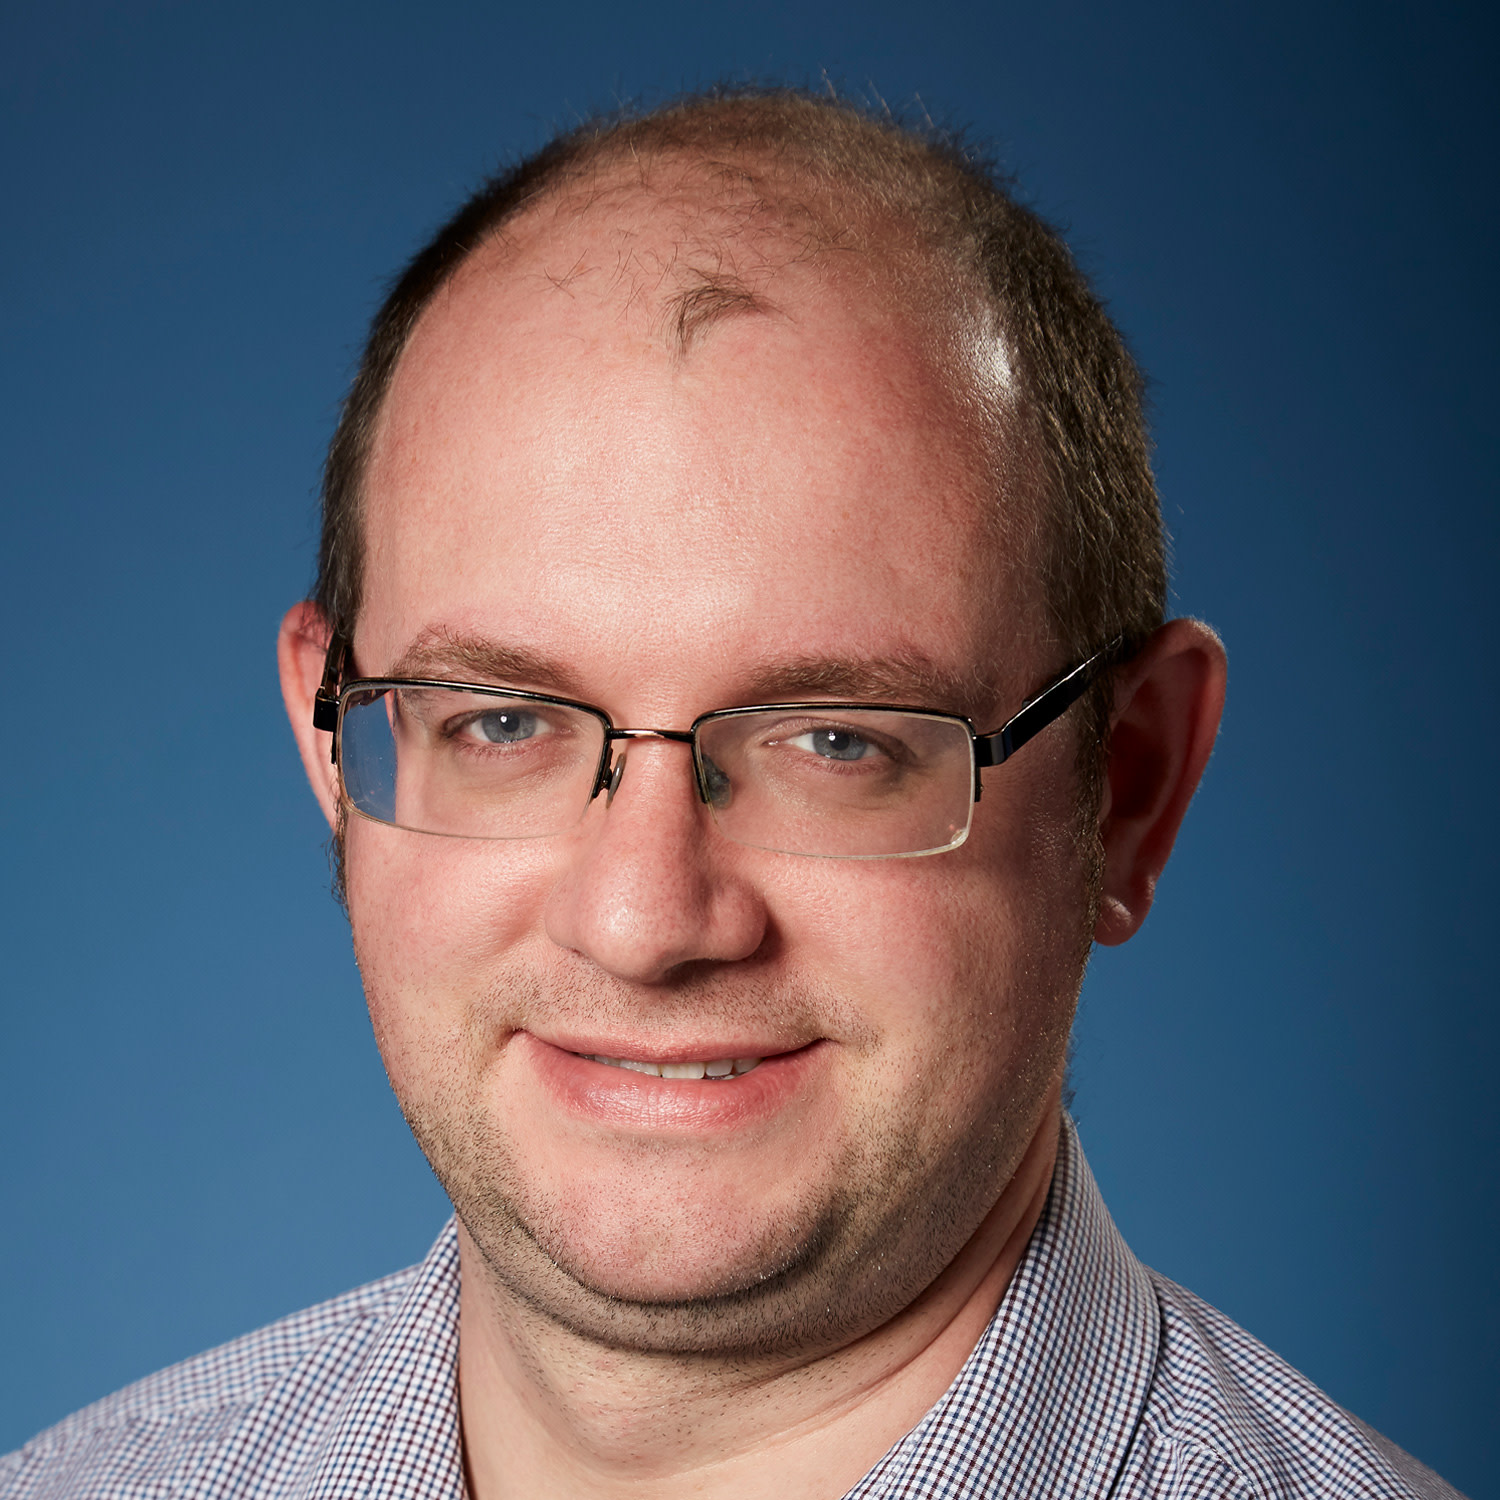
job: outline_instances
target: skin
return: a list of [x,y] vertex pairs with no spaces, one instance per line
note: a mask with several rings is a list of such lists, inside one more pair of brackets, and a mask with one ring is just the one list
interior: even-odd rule
[[[1140,923],[1211,745],[1223,691],[1223,651],[1203,626],[1174,621],[1119,675],[1115,747],[1101,820],[1103,885],[1093,903],[1078,839],[1071,725],[1057,723],[987,780],[967,843],[935,858],[844,862],[767,853],[723,839],[694,795],[685,746],[634,743],[618,790],[564,834],[517,842],[446,839],[347,820],[349,917],[374,1025],[395,1093],[461,1215],[460,1399],[470,1483],[475,1495],[804,1495],[839,1496],[943,1393],[994,1311],[1042,1209],[1055,1155],[1064,1051],[1089,939],[1123,941]],[[990,729],[1065,664],[1045,642],[1028,558],[1008,555],[981,513],[992,468],[964,416],[991,351],[966,328],[917,327],[813,265],[765,271],[772,311],[726,318],[682,354],[659,337],[660,296],[678,248],[646,204],[621,233],[621,214],[552,216],[477,254],[418,324],[383,413],[368,474],[366,593],[353,644],[358,671],[492,680],[595,702],[621,725],[682,728],[707,709],[791,697],[881,697],[964,713]],[[338,800],[325,737],[309,728],[327,625],[303,604],[282,625],[282,681],[311,782],[331,822]],[[729,1083],[650,1079],[585,1060],[580,1054],[665,1060],[766,1056],[761,1068]]]

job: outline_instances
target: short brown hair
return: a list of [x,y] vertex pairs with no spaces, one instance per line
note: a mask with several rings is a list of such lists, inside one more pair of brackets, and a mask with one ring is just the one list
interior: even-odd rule
[[[581,124],[483,185],[409,262],[378,311],[330,448],[323,477],[323,524],[315,598],[336,631],[351,634],[362,596],[362,481],[378,417],[402,352],[425,307],[467,259],[518,216],[629,162],[695,161],[762,192],[773,182],[805,194],[798,208],[825,231],[852,206],[867,219],[905,228],[930,269],[957,270],[967,295],[978,288],[1011,352],[1039,480],[1042,586],[1052,630],[1069,661],[1078,661],[1118,637],[1138,644],[1163,620],[1166,588],[1164,543],[1150,460],[1139,370],[1059,234],[1017,200],[1009,185],[978,155],[931,127],[914,129],[846,102],[789,89],[732,90],[693,95],[645,113],[626,113]],[[682,319],[713,312],[742,294],[732,285],[702,287],[679,300]],[[1108,701],[1099,691],[1085,744],[1102,745]]]

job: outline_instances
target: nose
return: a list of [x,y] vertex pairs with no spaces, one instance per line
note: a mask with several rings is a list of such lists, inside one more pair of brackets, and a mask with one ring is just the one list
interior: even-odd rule
[[599,797],[564,845],[563,862],[546,904],[546,927],[551,940],[582,955],[619,978],[639,983],[661,983],[693,963],[726,963],[748,958],[760,948],[769,925],[764,899],[743,868],[745,860],[717,834],[695,790],[689,746],[665,741],[629,743],[609,797]]

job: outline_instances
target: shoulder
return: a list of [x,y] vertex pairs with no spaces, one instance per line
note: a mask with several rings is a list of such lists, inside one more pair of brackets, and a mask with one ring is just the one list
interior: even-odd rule
[[1134,1475],[1122,1487],[1122,1495],[1188,1494],[1257,1500],[1463,1500],[1456,1491],[1418,1461],[1343,1410],[1311,1382],[1224,1315],[1182,1287],[1150,1271],[1161,1316],[1157,1367],[1127,1467]]
[[316,1453],[322,1432],[360,1372],[378,1336],[404,1298],[421,1268],[412,1267],[303,1311],[150,1376],[71,1415],[0,1460],[0,1500],[30,1500],[34,1496],[128,1496],[171,1493],[227,1446],[252,1417],[273,1415],[282,1454]]

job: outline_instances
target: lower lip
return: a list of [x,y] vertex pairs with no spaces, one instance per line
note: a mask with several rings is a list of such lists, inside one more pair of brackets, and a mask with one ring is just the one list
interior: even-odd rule
[[511,1041],[523,1051],[546,1089],[570,1114],[612,1129],[643,1133],[684,1135],[742,1130],[767,1123],[795,1105],[821,1063],[827,1047],[822,1042],[766,1058],[750,1072],[723,1079],[666,1079],[605,1064],[544,1042],[528,1032],[518,1032]]

